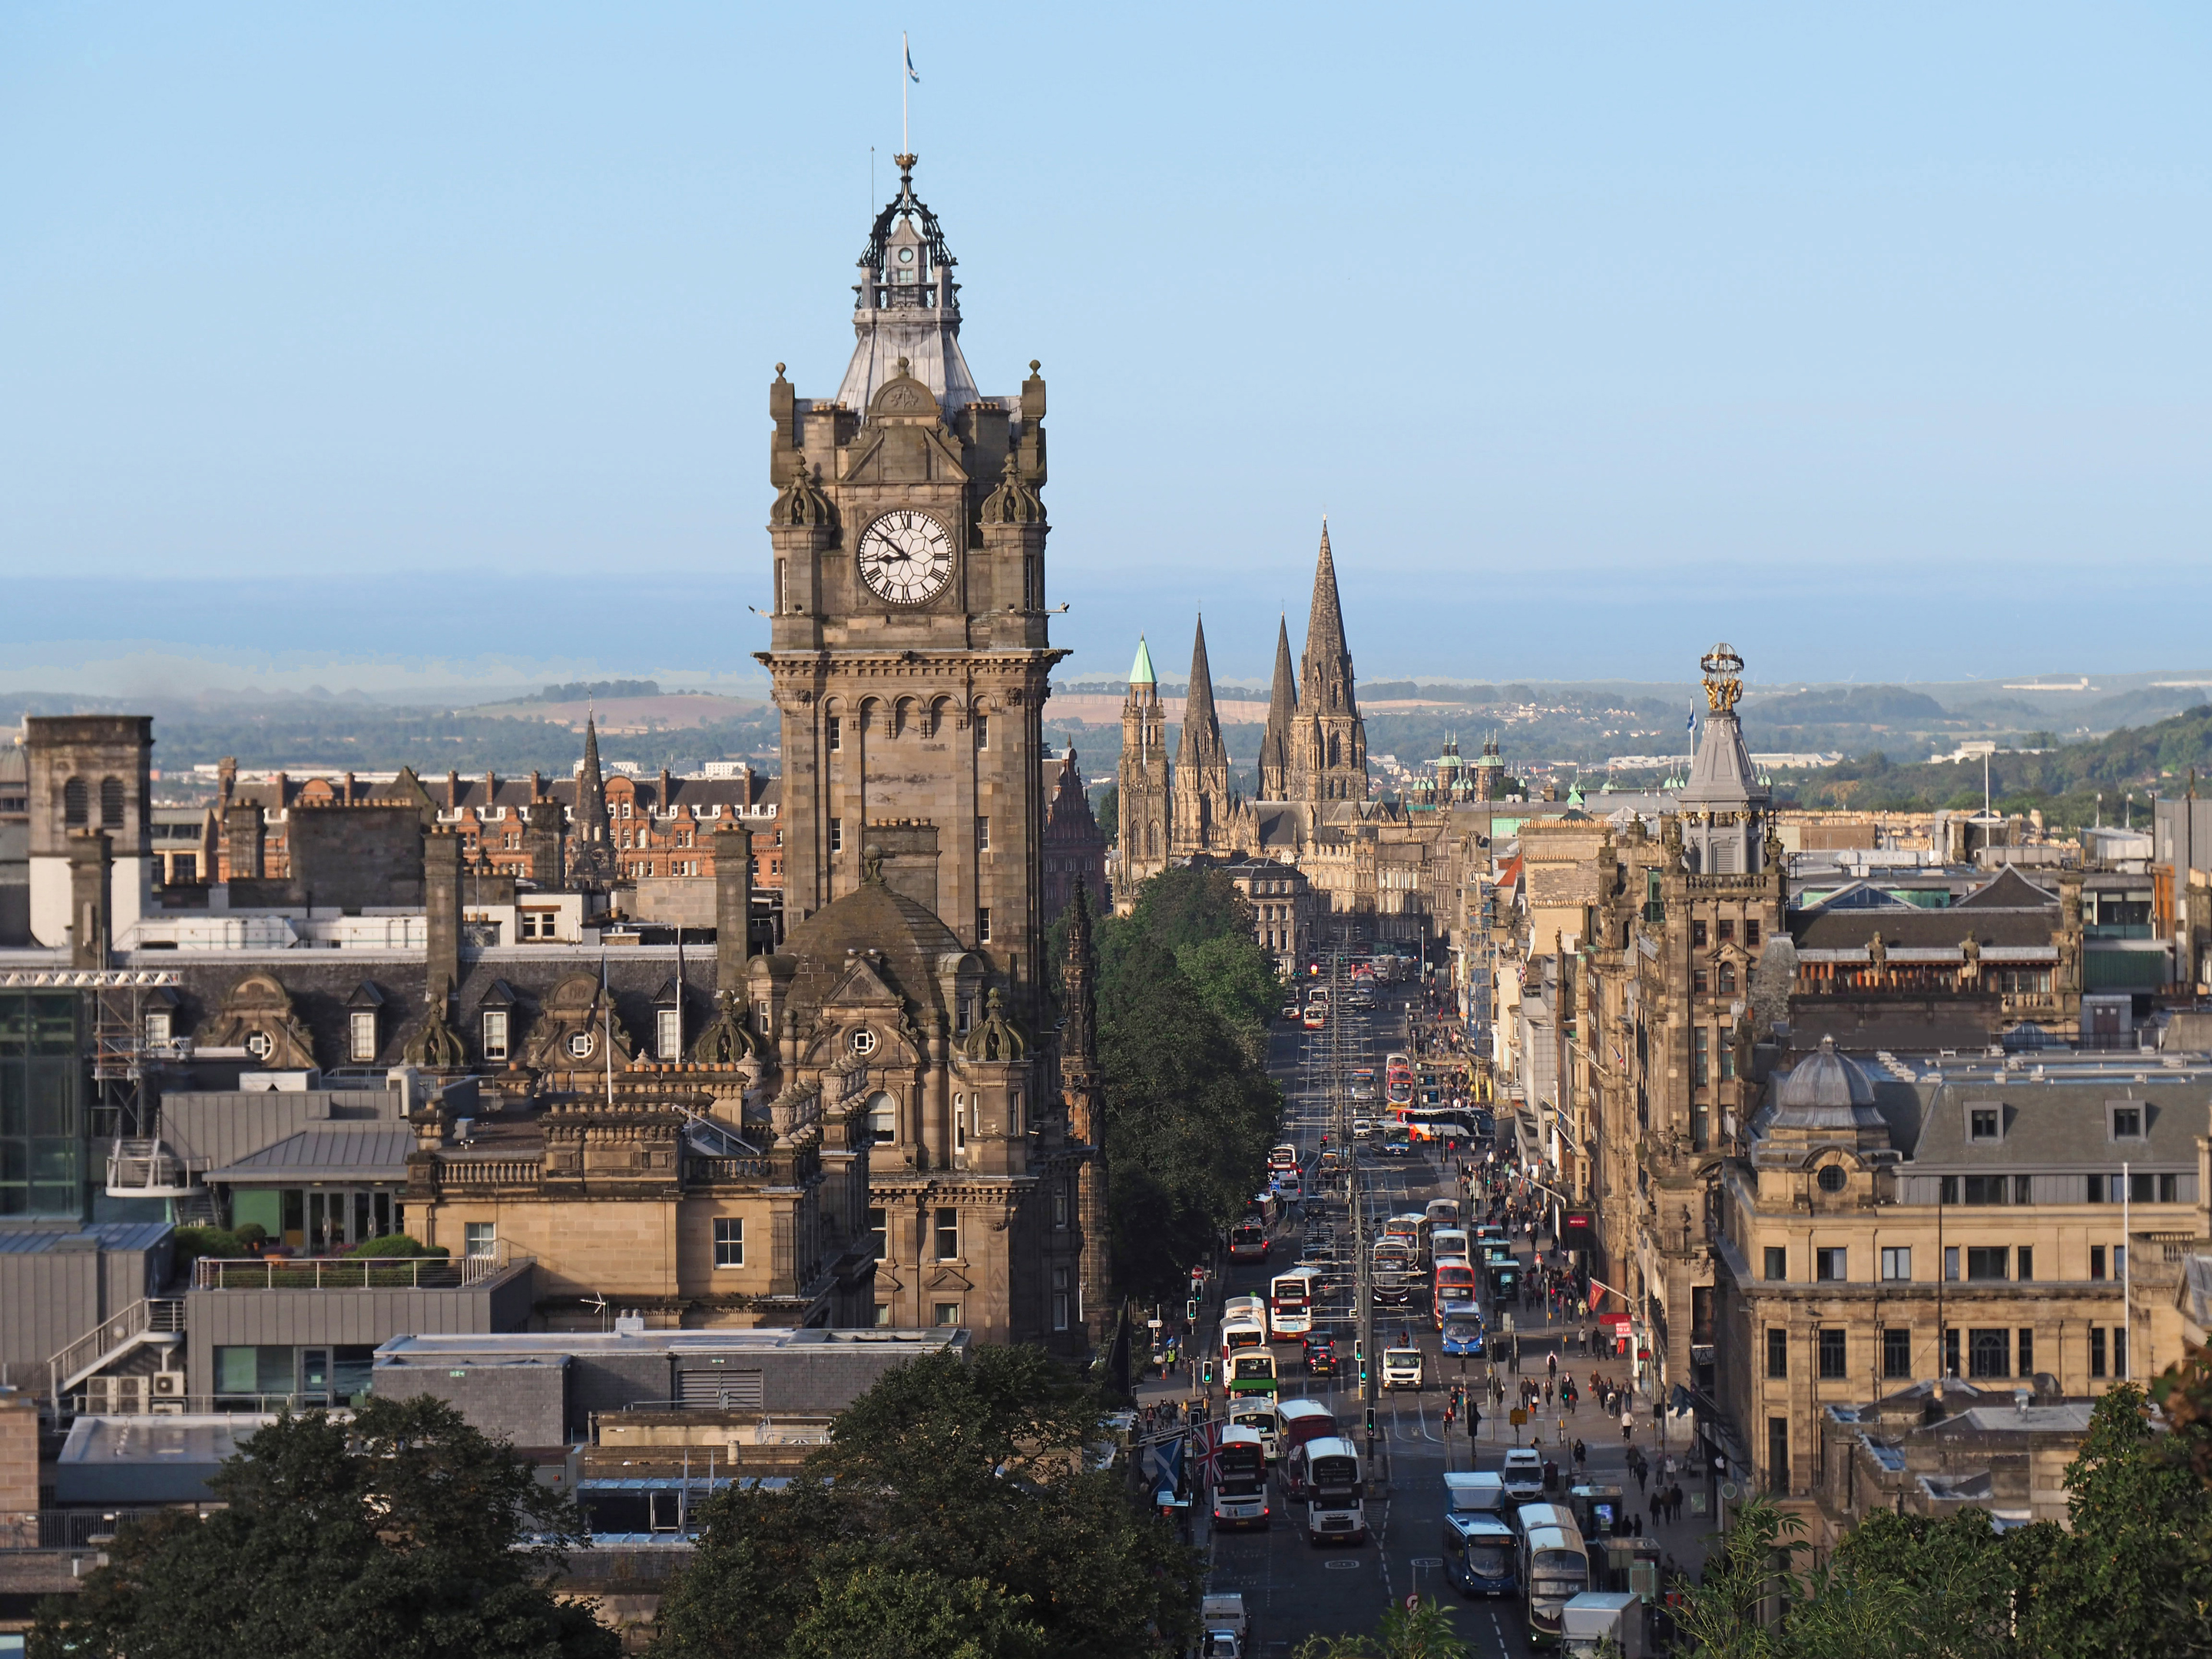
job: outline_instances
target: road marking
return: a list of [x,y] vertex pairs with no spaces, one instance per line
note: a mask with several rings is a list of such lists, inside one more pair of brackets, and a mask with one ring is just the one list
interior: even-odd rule
[[1353,1570],[1364,1564],[1356,1559],[1330,1559],[1323,1564],[1326,1570]]

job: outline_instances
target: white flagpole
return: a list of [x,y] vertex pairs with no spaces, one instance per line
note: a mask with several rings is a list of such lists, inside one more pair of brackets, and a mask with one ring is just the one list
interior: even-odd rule
[[902,91],[902,155],[911,153],[910,146],[908,108],[910,50],[907,34],[902,32],[902,63],[900,68]]
[[602,951],[603,1042],[605,1055],[606,1103],[611,1110],[613,1107],[614,1098],[611,1035],[611,995],[603,945]]

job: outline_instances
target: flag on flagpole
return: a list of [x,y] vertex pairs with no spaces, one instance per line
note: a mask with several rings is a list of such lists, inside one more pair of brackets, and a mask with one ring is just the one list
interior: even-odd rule
[[1696,728],[1697,723],[1694,705],[1691,706],[1686,723],[1686,730],[1693,732]]
[[908,81],[918,84],[920,78],[912,63],[910,46],[905,34],[902,34],[905,73]]

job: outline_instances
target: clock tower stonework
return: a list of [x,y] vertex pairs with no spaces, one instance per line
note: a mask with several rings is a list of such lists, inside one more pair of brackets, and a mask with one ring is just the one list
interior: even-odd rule
[[988,957],[1022,1017],[1034,1016],[1042,947],[1042,708],[1054,662],[1044,607],[1045,385],[1034,363],[1017,397],[988,398],[977,392],[958,346],[957,288],[938,222],[912,191],[912,157],[902,157],[902,191],[878,218],[861,262],[854,354],[836,399],[799,398],[780,366],[771,387],[774,578],[772,648],[763,654],[781,714],[786,915],[793,924],[855,887],[869,846],[882,850],[887,880],[935,912],[967,945]]
[[852,358],[834,398],[799,398],[780,363],[769,390],[773,600],[767,666],[781,720],[785,945],[747,967],[748,1024],[760,1046],[770,1121],[780,1134],[820,1134],[826,1164],[842,1146],[865,1188],[828,1224],[872,1235],[877,1322],[903,1327],[961,1325],[985,1341],[1036,1341],[1072,1352],[1096,1340],[1105,1308],[1103,1176],[1087,1115],[1067,1109],[1048,984],[1064,966],[1044,959],[1045,701],[1054,662],[1045,608],[1046,387],[1035,361],[1015,396],[979,392],[961,353],[955,267],[935,217],[914,193],[914,156],[902,155],[899,192],[876,218],[860,261]]

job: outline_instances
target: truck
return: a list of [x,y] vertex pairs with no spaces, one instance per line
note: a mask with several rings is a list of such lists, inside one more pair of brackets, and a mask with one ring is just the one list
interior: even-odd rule
[[1201,1603],[1202,1642],[1201,1653],[1205,1659],[1247,1659],[1252,1650],[1249,1623],[1242,1593],[1204,1595]]
[[1559,1645],[1563,1654],[1591,1656],[1599,1652],[1602,1644],[1609,1640],[1620,1659],[1644,1659],[1650,1650],[1645,1642],[1645,1622],[1639,1598],[1626,1593],[1585,1591],[1571,1597],[1560,1609]]

